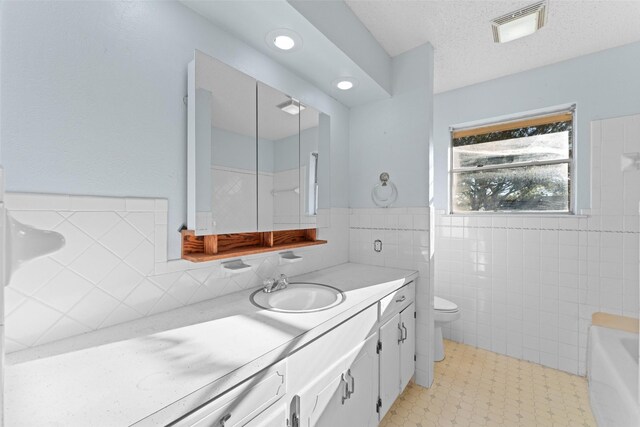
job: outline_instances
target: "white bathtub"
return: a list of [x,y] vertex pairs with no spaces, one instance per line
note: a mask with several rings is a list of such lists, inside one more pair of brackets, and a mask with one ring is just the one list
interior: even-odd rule
[[599,427],[640,427],[640,404],[638,388],[639,376],[638,360],[639,356],[639,339],[637,334],[622,331],[598,326],[591,326],[589,333],[588,354],[588,376],[590,401],[592,411]]

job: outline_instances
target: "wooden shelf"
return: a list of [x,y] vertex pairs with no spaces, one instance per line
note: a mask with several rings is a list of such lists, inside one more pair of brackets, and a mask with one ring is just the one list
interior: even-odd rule
[[182,258],[194,262],[203,262],[250,255],[325,244],[328,242],[316,239],[317,229],[304,229],[302,230],[284,230],[264,232],[242,233],[198,236],[191,230],[182,230]]

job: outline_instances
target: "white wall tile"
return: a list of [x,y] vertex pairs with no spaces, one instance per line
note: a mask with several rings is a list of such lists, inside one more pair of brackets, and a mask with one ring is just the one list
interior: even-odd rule
[[[444,332],[450,338],[476,344],[496,351],[574,373],[584,374],[587,334],[592,312],[602,311],[638,317],[639,226],[638,205],[640,199],[639,172],[620,172],[619,163],[625,133],[620,131],[620,125],[637,130],[640,115],[592,123],[593,144],[600,144],[599,129],[603,128],[603,140],[618,142],[607,146],[606,155],[592,157],[592,177],[597,184],[592,189],[593,205],[588,218],[533,216],[451,216],[440,214],[441,218],[436,218],[436,237],[435,292],[458,303],[463,310],[472,310]],[[485,286],[490,290],[491,304],[480,304],[481,296],[486,299],[486,294],[470,290],[465,284],[478,284],[481,277],[489,281]],[[476,242],[488,239],[492,242],[490,257],[480,258]],[[481,317],[475,310],[482,305],[482,319],[488,321],[488,329],[464,320]],[[476,306],[468,302],[469,297],[475,298]]]

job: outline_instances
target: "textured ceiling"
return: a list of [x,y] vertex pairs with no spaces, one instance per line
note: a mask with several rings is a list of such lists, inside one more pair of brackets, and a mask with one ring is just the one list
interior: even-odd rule
[[552,0],[548,1],[548,21],[545,27],[531,36],[503,44],[494,44],[489,22],[496,17],[531,4],[536,1],[450,1],[362,0],[347,0],[348,5],[390,55],[394,56],[427,42],[435,47],[435,92],[441,92],[515,73],[640,40],[640,1],[618,1],[614,0],[592,1],[576,1]]

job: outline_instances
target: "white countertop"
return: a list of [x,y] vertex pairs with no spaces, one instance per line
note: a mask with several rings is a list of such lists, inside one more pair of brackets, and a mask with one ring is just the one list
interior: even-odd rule
[[296,314],[277,313],[257,308],[248,299],[253,290],[241,292],[24,351],[8,355],[5,367],[5,421],[7,426],[123,426],[138,423],[142,426],[165,424],[212,398],[224,390],[279,360],[416,277],[417,272],[349,263],[295,277],[291,281],[307,281],[331,285],[345,292],[346,301],[331,309],[314,313]]

